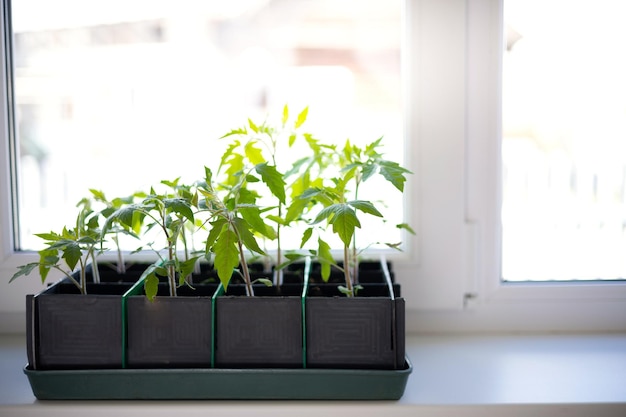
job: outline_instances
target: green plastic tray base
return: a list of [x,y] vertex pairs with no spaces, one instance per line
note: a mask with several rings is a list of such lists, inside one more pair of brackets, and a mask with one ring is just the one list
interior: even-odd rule
[[39,400],[215,400],[221,399],[236,400],[268,400],[272,399],[291,400],[396,400],[402,397],[412,366],[407,357],[405,367],[399,370],[323,369],[125,369],[93,370],[50,370],[36,371],[25,367],[24,372],[27,376],[34,394]]

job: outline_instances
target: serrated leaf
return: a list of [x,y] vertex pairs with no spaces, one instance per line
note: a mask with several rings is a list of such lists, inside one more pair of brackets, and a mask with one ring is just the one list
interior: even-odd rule
[[237,244],[237,236],[230,228],[225,227],[214,245],[215,253],[215,260],[214,265],[221,283],[226,290],[227,288],[234,270],[239,265],[239,254]]
[[316,217],[313,222],[313,224],[316,224],[322,222],[323,220],[327,220],[332,223],[333,216],[335,215],[336,211],[338,211],[341,204],[333,204],[321,210]]
[[333,226],[333,232],[337,234],[345,245],[346,246],[350,246],[351,240],[354,234],[355,228],[361,226],[354,210],[347,203],[337,203],[322,210],[315,219],[315,224],[325,219]]
[[179,177],[172,181],[166,180],[162,180],[161,183],[168,186],[169,187],[175,189],[177,188],[180,177]]
[[365,213],[379,217],[383,217],[382,213],[380,213],[372,203],[368,201],[362,200],[354,200],[347,203],[351,206]]
[[172,198],[170,199],[165,199],[164,204],[167,209],[187,219],[193,223],[194,221],[194,215],[190,204],[187,200],[180,198]]
[[266,162],[265,158],[263,157],[262,150],[255,146],[255,142],[251,141],[245,145],[244,150],[246,156],[250,162],[254,165],[260,164]]
[[98,217],[94,216],[93,216],[89,218],[87,223],[86,225],[88,229],[97,229],[99,226],[99,221]]
[[352,238],[356,228],[361,226],[355,212],[345,205],[333,218],[333,232],[337,233],[345,246],[350,246]]
[[300,248],[303,248],[304,246],[310,239],[313,233],[313,229],[311,228],[307,228],[303,233],[301,241]]
[[100,190],[92,189],[90,188],[89,190],[92,194],[96,200],[105,201],[107,201],[104,193]]
[[292,201],[287,210],[285,218],[285,224],[288,224],[296,220],[301,217],[307,207],[310,200],[297,198]]
[[388,181],[394,185],[399,191],[403,191],[406,180],[405,174],[412,173],[405,168],[401,167],[398,163],[390,161],[379,161],[380,169],[380,174]]
[[250,119],[248,119],[248,123],[250,128],[256,133],[260,132],[259,131],[259,129],[255,123]]
[[274,196],[277,197],[282,204],[285,204],[286,195],[285,192],[285,182],[281,173],[277,170],[275,166],[264,163],[256,165],[255,169],[261,176],[262,181],[266,184]]
[[214,244],[222,232],[224,227],[228,227],[226,224],[226,220],[221,218],[209,224],[212,226],[207,237],[206,244],[206,252],[210,252]]
[[78,244],[74,242],[68,244],[63,251],[62,257],[66,262],[71,270],[75,268],[82,256],[82,252]]
[[197,256],[189,259],[185,261],[179,263],[179,268],[178,266],[180,279],[183,280],[188,276],[193,273],[197,261],[200,257],[201,256]]
[[373,163],[368,163],[363,165],[361,170],[362,174],[362,181],[365,181],[374,175],[377,171],[378,165]]
[[38,233],[34,235],[37,236],[47,241],[51,242],[59,240],[61,237],[61,236],[53,232],[49,232],[51,233]]
[[244,128],[240,128],[238,129],[234,129],[232,130],[220,137],[220,139],[222,139],[235,135],[247,135],[248,131]]
[[231,185],[235,185],[238,181],[239,176],[238,174],[243,170],[245,166],[244,161],[244,156],[237,154],[233,154],[227,162],[228,167],[225,172],[228,175],[227,184]]
[[232,225],[235,227],[243,245],[252,251],[260,254],[265,256],[265,253],[259,246],[253,234],[250,230],[250,226],[244,219],[240,218],[234,218]]
[[366,146],[365,151],[366,156],[374,157],[380,155],[376,152],[376,148],[380,146],[383,139],[382,135],[381,137]]
[[10,283],[20,276],[24,276],[28,275],[36,268],[40,265],[39,262],[35,262],[24,265],[18,267],[18,271],[14,273],[14,274],[9,281],[9,283]]
[[143,206],[138,204],[133,204],[126,206],[122,207],[117,210],[108,218],[103,227],[102,233],[105,234],[111,226],[112,222],[117,221],[126,226],[134,230],[134,216],[135,212],[139,211],[143,211]]
[[239,212],[242,217],[247,223],[247,227],[255,231],[272,240],[276,238],[276,233],[274,229],[266,224],[260,214],[259,208],[255,206],[251,207],[247,207],[239,208]]
[[38,252],[40,260],[40,264],[52,265],[56,265],[59,262],[60,258],[59,259],[57,250],[53,250],[48,248],[49,249],[45,249]]

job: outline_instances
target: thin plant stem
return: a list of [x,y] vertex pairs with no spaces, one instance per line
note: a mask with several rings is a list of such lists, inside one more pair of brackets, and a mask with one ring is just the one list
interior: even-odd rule
[[239,250],[240,262],[242,269],[245,284],[246,288],[246,294],[249,296],[254,296],[254,292],[253,287],[251,281],[249,270],[245,259],[243,246],[240,240],[238,238],[238,246]]
[[349,259],[349,247],[345,245],[344,246],[344,274],[347,291],[347,296],[351,298],[354,294],[354,293],[350,271],[350,269],[348,265]]

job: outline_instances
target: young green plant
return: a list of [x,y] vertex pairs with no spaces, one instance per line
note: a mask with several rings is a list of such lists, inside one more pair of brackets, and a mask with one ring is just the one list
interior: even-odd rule
[[[253,285],[244,251],[244,247],[260,255],[266,255],[254,237],[254,232],[269,237],[274,236],[274,231],[262,221],[260,209],[255,203],[259,195],[245,188],[246,183],[254,178],[250,172],[243,173],[239,176],[240,180],[235,186],[224,190],[225,196],[221,197],[213,182],[213,172],[205,166],[205,180],[198,185],[198,191],[204,198],[200,206],[201,210],[208,214],[208,221],[210,228],[206,243],[206,249],[207,257],[214,253],[214,265],[221,283],[226,290],[236,268],[240,266],[246,289],[246,293],[250,296],[254,295]],[[268,280],[261,280],[266,284],[272,285]],[[266,169],[265,164],[261,169]]]
[[[284,105],[280,123],[271,124],[267,120],[257,124],[249,118],[246,126],[231,131],[221,138],[231,138],[232,142],[222,157],[221,168],[225,168],[227,186],[236,187],[240,181],[242,173],[251,167],[260,177],[260,181],[256,180],[248,182],[264,182],[276,202],[264,208],[261,213],[266,223],[275,225],[275,237],[268,237],[276,240],[276,283],[282,283],[282,268],[290,262],[284,262],[285,256],[294,261],[301,257],[285,254],[283,246],[283,229],[290,228],[303,219],[303,214],[312,206],[311,202],[297,198],[303,191],[313,186],[321,186],[320,174],[326,167],[325,157],[333,147],[326,148],[309,133],[302,133],[301,130],[308,117],[308,107],[304,108],[292,119],[288,105]],[[292,157],[298,154],[296,143],[304,145],[304,156],[298,159]],[[283,175],[279,170],[279,162],[286,170]],[[261,236],[269,236],[262,231]]]
[[[93,211],[89,199],[84,199],[79,202],[80,209],[76,219],[75,227],[71,229],[64,227],[60,233],[54,232],[35,234],[45,240],[46,248],[39,251],[39,261],[20,266],[9,282],[21,276],[30,274],[37,267],[43,284],[52,269],[59,271],[73,283],[79,290],[81,294],[87,294],[87,266],[91,262],[93,282],[99,282],[99,275],[97,259],[100,245],[99,213]],[[78,266],[78,281],[74,276],[74,271]]]
[[[376,174],[380,175],[396,189],[403,193],[406,176],[410,171],[402,167],[398,163],[384,159],[382,154],[377,150],[381,145],[382,137],[362,148],[353,145],[347,140],[342,150],[335,154],[336,165],[340,168],[339,175],[330,180],[332,184],[319,188],[312,188],[301,195],[302,199],[316,199],[323,207],[314,220],[313,225],[325,222],[332,227],[332,232],[339,237],[343,245],[343,270],[345,281],[345,287],[339,288],[348,296],[355,296],[354,282],[358,282],[358,248],[356,240],[356,229],[361,227],[361,222],[357,213],[363,213],[382,218],[383,216],[372,201],[360,199],[359,192],[364,182],[371,178]],[[329,265],[336,265],[330,251],[330,245],[319,237],[318,242],[317,258],[322,262],[323,270],[323,276],[326,280],[330,272]],[[395,226],[413,232],[405,222]],[[311,228],[305,232],[305,240],[311,237]],[[389,247],[398,248],[398,243],[387,243]]]
[[[90,191],[94,200],[104,205],[104,209],[100,210],[100,215],[106,219],[117,210],[125,205],[132,204],[136,198],[141,196],[141,192],[127,197],[118,197],[108,200],[103,191],[94,189],[90,189]],[[113,227],[107,231],[107,234],[111,235],[111,239],[115,245],[117,258],[116,267],[116,272],[121,275],[126,274],[126,263],[124,259],[124,253],[121,248],[120,241],[121,235],[127,235],[139,240],[139,237],[130,227],[121,223],[117,224],[121,227]]]
[[[194,223],[194,207],[197,203],[197,194],[187,193],[163,193],[159,194],[152,188],[147,196],[139,203],[127,204],[114,211],[107,219],[102,231],[103,237],[115,223],[119,223],[124,227],[139,233],[143,227],[147,231],[154,229],[159,230],[164,235],[166,256],[161,256],[160,251],[154,250],[160,258],[147,268],[142,275],[146,295],[151,301],[156,295],[158,290],[159,276],[167,277],[171,297],[177,295],[177,285],[184,285],[186,277],[193,272],[194,267],[199,257],[195,257],[183,260],[178,257],[177,246],[185,227],[186,222]],[[161,182],[171,188],[172,181]]]

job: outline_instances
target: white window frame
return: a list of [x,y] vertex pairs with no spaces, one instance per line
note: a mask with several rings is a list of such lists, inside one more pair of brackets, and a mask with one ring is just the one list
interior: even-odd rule
[[[592,283],[531,283],[503,284],[500,280],[500,148],[500,105],[502,0],[406,0],[404,60],[406,164],[414,173],[407,183],[406,202],[407,220],[417,232],[417,236],[407,236],[407,248],[404,253],[390,256],[407,302],[407,327],[409,332],[487,331],[626,331],[626,284],[606,282]],[[25,294],[39,291],[42,287],[36,278],[18,280],[6,285],[16,266],[36,259],[33,253],[18,253],[13,250],[13,229],[9,170],[6,68],[6,57],[2,41],[0,101],[0,274],[3,278],[0,294],[0,332],[23,331]]]

